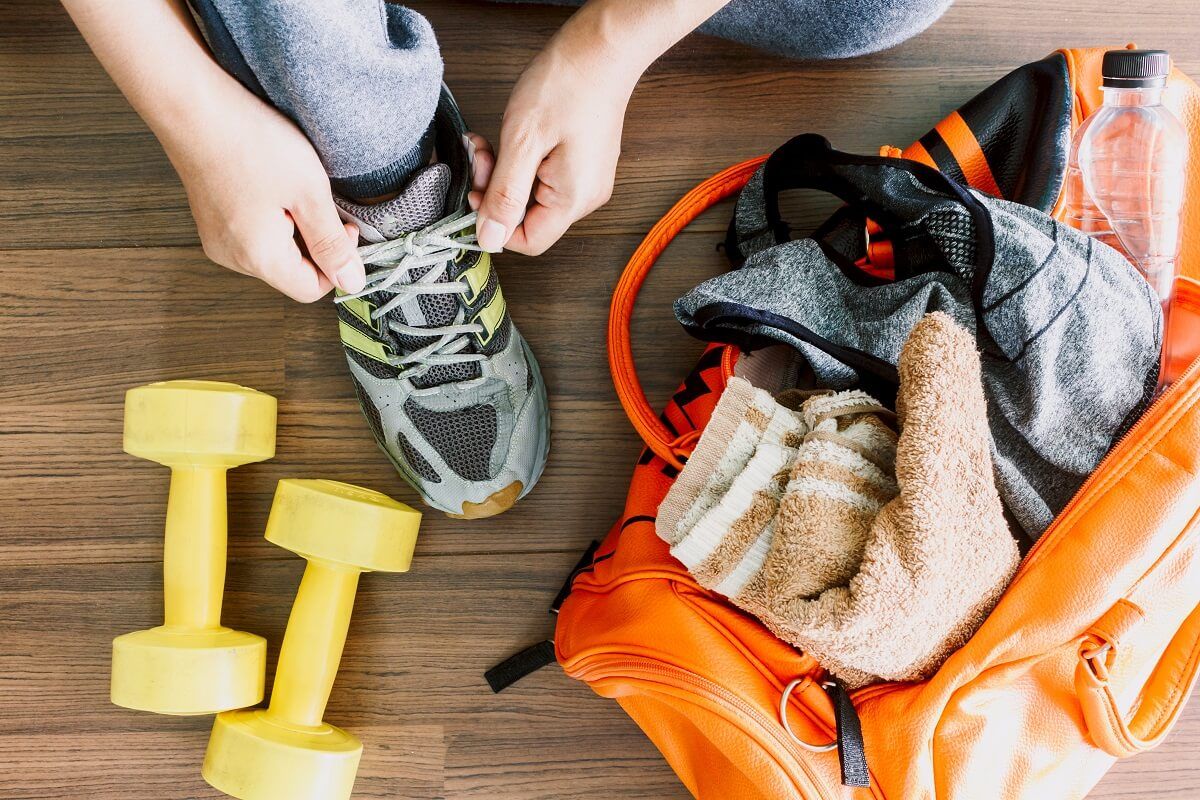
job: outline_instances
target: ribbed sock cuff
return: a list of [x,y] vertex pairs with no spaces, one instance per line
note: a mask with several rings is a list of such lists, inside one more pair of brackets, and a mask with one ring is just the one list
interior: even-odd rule
[[368,199],[396,193],[402,190],[410,177],[418,170],[429,163],[434,150],[434,130],[432,122],[416,145],[392,163],[382,168],[369,172],[347,177],[337,177],[331,176],[330,180],[334,193],[353,200]]

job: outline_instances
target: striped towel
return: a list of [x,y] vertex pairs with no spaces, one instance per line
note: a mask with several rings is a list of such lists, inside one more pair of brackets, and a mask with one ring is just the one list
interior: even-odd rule
[[974,341],[946,315],[935,312],[919,322],[901,355],[898,418],[862,391],[781,395],[778,399],[738,377],[730,380],[694,451],[658,510],[655,530],[701,585],[721,594],[754,615],[782,639],[810,653],[853,689],[880,679],[909,680],[927,676],[980,625],[1006,585],[1017,564],[1017,549],[1004,518],[993,475],[985,405]]
[[[893,415],[863,391],[784,396],[782,403],[740,378],[732,378],[688,463],[659,509],[656,525],[660,535],[672,546],[671,551],[701,583],[728,597],[736,597],[759,572],[779,526],[798,541],[813,540],[812,574],[794,573],[795,588],[808,594],[849,578],[860,562],[865,533],[878,512],[898,491],[893,475],[897,435],[883,420]],[[797,410],[790,407],[788,401],[802,400]]]

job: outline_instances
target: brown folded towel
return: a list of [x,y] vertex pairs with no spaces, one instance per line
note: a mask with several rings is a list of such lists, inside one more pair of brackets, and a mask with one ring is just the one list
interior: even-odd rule
[[795,412],[742,382],[735,381],[723,396],[696,450],[659,510],[658,531],[702,585],[728,595],[733,602],[759,617],[777,636],[806,651],[852,688],[878,681],[926,678],[977,629],[1006,587],[1019,560],[1016,544],[1008,529],[994,483],[980,367],[973,338],[943,313],[928,314],[914,329],[901,354],[897,409],[901,432],[897,441],[875,403],[858,392],[811,397]]

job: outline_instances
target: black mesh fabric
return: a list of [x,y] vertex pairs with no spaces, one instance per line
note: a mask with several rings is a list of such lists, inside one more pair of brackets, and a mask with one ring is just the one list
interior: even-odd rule
[[507,315],[506,315],[490,341],[484,349],[484,352],[489,355],[497,353],[507,347],[512,326],[511,321]]
[[[427,326],[445,326],[453,323],[459,306],[456,295],[441,294],[443,295],[422,295],[416,299]],[[402,349],[408,351],[416,350],[433,342],[438,337],[420,337],[394,333],[394,338]],[[399,306],[390,313],[392,317],[405,324],[413,324],[404,315]],[[410,273],[411,278],[409,282],[415,282],[434,268],[430,267]],[[449,270],[436,282],[441,283],[450,280]]]
[[[440,482],[441,478],[433,467],[411,444],[402,434],[398,434],[397,440],[405,460],[411,469],[424,479],[431,482]],[[353,385],[361,408],[377,441],[384,442],[384,433],[381,414],[360,382],[352,378]]]
[[427,481],[435,483],[442,481],[432,465],[423,457],[402,433],[397,435],[397,441],[405,460],[411,469]]
[[344,305],[338,305],[336,308],[339,319],[348,325],[373,338],[377,338],[375,332]]
[[493,405],[478,405],[455,411],[441,412],[425,408],[412,398],[405,403],[405,411],[423,437],[429,442],[456,473],[467,480],[480,481],[492,478],[491,455],[496,440],[498,427],[498,411]]
[[363,355],[350,348],[344,348],[348,354],[357,364],[374,377],[384,379],[395,378],[399,372],[393,367]]
[[973,222],[968,212],[960,208],[954,207],[932,211],[925,218],[926,227],[933,236],[950,269],[960,277],[967,278],[974,273],[977,255],[974,226]]
[[[458,364],[436,365],[420,376],[413,378],[413,384],[419,388],[426,388],[450,382],[457,382],[477,378],[482,374],[478,362],[463,362]],[[480,352],[489,356],[496,354],[507,346],[511,324],[507,314],[490,341],[480,350],[475,342],[463,352]],[[470,319],[492,299],[500,285],[494,266],[486,283],[473,304],[466,307],[465,319]],[[460,305],[460,297],[456,295],[428,295],[420,299],[438,300],[446,304],[446,309],[436,309],[437,313],[448,314],[451,323]],[[456,280],[467,270],[478,262],[479,256],[478,252],[470,252],[447,273],[446,280]],[[422,308],[428,319],[431,311]],[[426,344],[432,340],[418,340]]]
[[440,364],[431,366],[429,370],[422,374],[412,378],[413,386],[423,389],[451,382],[458,382],[478,378],[482,374],[478,362],[471,361],[452,364]]
[[384,436],[381,415],[368,394],[359,382],[352,377],[352,380],[360,406],[378,442],[384,442]]

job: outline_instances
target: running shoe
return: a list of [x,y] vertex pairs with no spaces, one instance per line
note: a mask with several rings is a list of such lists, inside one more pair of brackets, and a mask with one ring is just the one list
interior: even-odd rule
[[510,318],[490,255],[479,249],[466,199],[471,183],[471,160],[465,138],[466,126],[452,97],[444,87],[434,124],[438,161],[415,174],[398,197],[372,206],[336,198],[343,217],[359,227],[368,280],[362,292],[336,295],[340,334],[361,407],[379,445],[399,471],[429,505],[457,518],[483,518],[506,511],[533,488],[545,467],[549,445],[549,420],[546,390],[535,357]]

